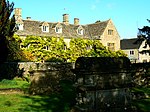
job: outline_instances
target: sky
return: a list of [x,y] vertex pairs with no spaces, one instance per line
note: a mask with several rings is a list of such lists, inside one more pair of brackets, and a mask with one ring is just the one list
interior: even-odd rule
[[31,17],[32,20],[42,21],[53,22],[62,22],[63,18],[62,15],[65,14],[69,14],[69,21],[72,25],[75,17],[80,19],[80,24],[82,25],[94,23],[98,20],[103,21],[105,21],[111,18],[113,22],[121,38],[121,39],[130,38],[136,38],[138,30],[138,28],[142,28],[144,26],[149,26],[149,24],[146,19],[150,19],[150,0],[9,0],[10,2],[14,2],[15,5],[14,8],[22,8],[22,15],[23,19],[26,19],[26,17]]

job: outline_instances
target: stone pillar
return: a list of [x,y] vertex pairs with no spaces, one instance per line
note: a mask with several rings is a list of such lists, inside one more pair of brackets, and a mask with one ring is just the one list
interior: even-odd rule
[[69,15],[67,14],[63,14],[63,23],[67,25],[69,24]]
[[79,25],[79,18],[74,18],[74,25]]
[[20,8],[16,8],[14,9],[14,13],[16,20],[18,18],[22,18],[22,9]]

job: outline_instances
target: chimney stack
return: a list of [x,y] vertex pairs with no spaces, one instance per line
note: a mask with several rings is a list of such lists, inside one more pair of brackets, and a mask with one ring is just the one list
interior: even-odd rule
[[15,8],[14,11],[15,19],[16,23],[22,24],[23,23],[22,18],[22,9],[20,8]]
[[15,8],[14,10],[15,16],[17,16],[21,17],[22,15],[22,9],[20,8]]
[[63,23],[67,25],[69,24],[69,15],[67,14],[63,14]]
[[74,18],[74,25],[79,25],[79,18]]
[[31,17],[26,17],[27,20],[31,20]]

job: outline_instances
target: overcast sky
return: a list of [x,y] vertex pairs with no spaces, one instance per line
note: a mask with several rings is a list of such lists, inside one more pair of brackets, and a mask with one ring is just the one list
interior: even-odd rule
[[96,22],[98,20],[104,21],[110,19],[113,21],[120,35],[121,39],[126,38],[135,38],[137,34],[138,28],[142,28],[145,25],[150,25],[147,21],[146,19],[150,19],[150,13],[149,15],[150,9],[150,0],[8,0],[11,2],[13,1],[15,4],[15,8],[22,8],[22,15],[23,19],[26,19],[26,17],[30,17],[34,20],[42,21],[55,22],[62,22],[62,15],[66,13],[69,14],[69,22],[73,24],[74,17],[75,18],[79,18],[80,20],[80,24],[84,25]]

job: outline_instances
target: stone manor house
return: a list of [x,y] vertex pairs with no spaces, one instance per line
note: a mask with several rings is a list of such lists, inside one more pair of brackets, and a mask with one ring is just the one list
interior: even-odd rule
[[27,36],[39,36],[58,37],[64,37],[64,41],[66,42],[67,47],[69,47],[69,43],[71,39],[71,38],[75,38],[94,39],[92,40],[96,39],[99,40],[101,43],[109,49],[113,51],[121,50],[120,49],[120,37],[118,33],[116,28],[111,19],[104,21],[100,21],[95,23],[83,25],[80,24],[79,18],[74,18],[74,24],[69,23],[69,15],[67,14],[63,14],[63,21],[54,23],[55,22],[51,22],[32,20],[31,17],[27,17],[26,19],[22,19],[22,9],[20,8],[15,8],[14,12],[15,14],[16,23],[18,30],[16,33],[18,35],[22,38],[24,38]]

